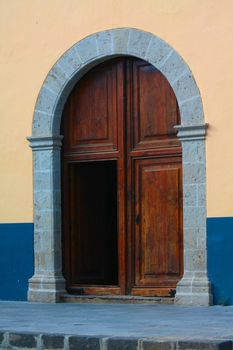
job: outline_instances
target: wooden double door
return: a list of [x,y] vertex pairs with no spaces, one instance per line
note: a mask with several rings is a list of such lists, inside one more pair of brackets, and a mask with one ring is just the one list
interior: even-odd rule
[[177,283],[182,275],[183,267],[182,208],[182,179],[181,146],[173,126],[179,124],[179,113],[176,98],[169,84],[162,74],[147,62],[131,57],[124,57],[107,61],[91,69],[75,86],[65,106],[62,121],[62,132],[64,136],[62,155],[62,174],[63,246],[63,269],[67,284],[67,289],[70,293],[134,295],[151,296],[166,296],[173,295]]

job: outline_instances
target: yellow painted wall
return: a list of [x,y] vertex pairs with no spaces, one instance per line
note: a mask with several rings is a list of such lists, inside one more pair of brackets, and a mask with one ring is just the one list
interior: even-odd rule
[[132,27],[151,32],[163,39],[177,50],[188,64],[192,70],[202,94],[206,121],[210,124],[207,140],[207,204],[208,216],[233,216],[233,0],[84,0],[0,0],[0,79],[1,83],[0,106],[0,168],[1,172],[0,191],[0,222],[33,222],[32,177],[31,152],[25,139],[31,132],[33,111],[38,93],[46,75],[57,59],[76,42],[88,35],[102,30],[120,27]]

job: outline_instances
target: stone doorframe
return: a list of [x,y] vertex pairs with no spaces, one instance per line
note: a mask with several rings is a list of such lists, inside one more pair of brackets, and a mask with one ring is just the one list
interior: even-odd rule
[[204,120],[201,96],[190,69],[177,52],[170,46],[162,40],[154,35],[140,30],[128,28],[122,28],[104,31],[91,35],[77,43],[62,55],[49,72],[43,84],[38,97],[34,113],[32,136],[28,138],[33,152],[34,184],[34,241],[35,271],[34,275],[29,281],[28,299],[32,301],[51,302],[58,302],[61,294],[65,292],[65,281],[62,275],[61,217],[60,151],[62,143],[62,137],[60,133],[60,124],[64,104],[73,87],[84,74],[93,66],[108,59],[123,55],[134,56],[147,61],[157,68],[166,77],[173,89],[178,102],[181,118],[181,125],[176,126],[182,144],[183,164],[184,227],[184,274],[177,287],[175,302],[179,304],[208,305],[212,303],[210,284],[207,275],[206,216],[205,138],[206,128]]

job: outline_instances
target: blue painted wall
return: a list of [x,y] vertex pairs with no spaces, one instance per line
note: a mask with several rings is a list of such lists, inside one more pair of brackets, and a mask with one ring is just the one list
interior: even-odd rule
[[[21,224],[0,224],[0,300],[27,300],[28,279],[33,275],[33,223],[23,223]],[[233,217],[225,218],[207,218],[207,224],[208,246],[208,267],[209,277],[212,283],[214,299],[214,304],[233,305]]]
[[229,305],[233,305],[233,217],[227,217],[223,218],[208,218],[207,221],[208,247],[208,269],[209,277],[212,283],[213,288],[214,304]]
[[32,276],[33,272],[33,223],[18,223],[16,224],[0,224],[0,300],[27,300],[28,279]]

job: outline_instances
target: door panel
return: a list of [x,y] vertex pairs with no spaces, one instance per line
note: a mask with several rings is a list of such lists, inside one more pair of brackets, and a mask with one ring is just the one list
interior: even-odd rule
[[121,99],[122,87],[121,88],[122,76],[122,61],[115,64],[108,64],[97,66],[85,75],[74,89],[70,96],[65,108],[66,122],[64,125],[64,131],[67,136],[64,140],[64,148],[66,152],[81,153],[91,152],[112,151],[118,149],[118,120],[120,111],[119,107],[119,99]]
[[171,144],[177,145],[179,141],[176,136],[176,131],[173,126],[179,124],[179,119],[177,103],[174,93],[168,82],[158,70],[149,63],[139,60],[134,60],[132,63],[132,77],[131,81],[132,87],[132,101],[131,122],[133,125],[133,149],[149,149]]
[[182,243],[181,235],[182,221],[182,204],[180,200],[182,191],[180,158],[175,158],[136,160],[135,163],[135,286],[151,286],[156,287],[160,286],[172,288],[179,279],[182,272],[182,268],[180,258],[180,246]]

